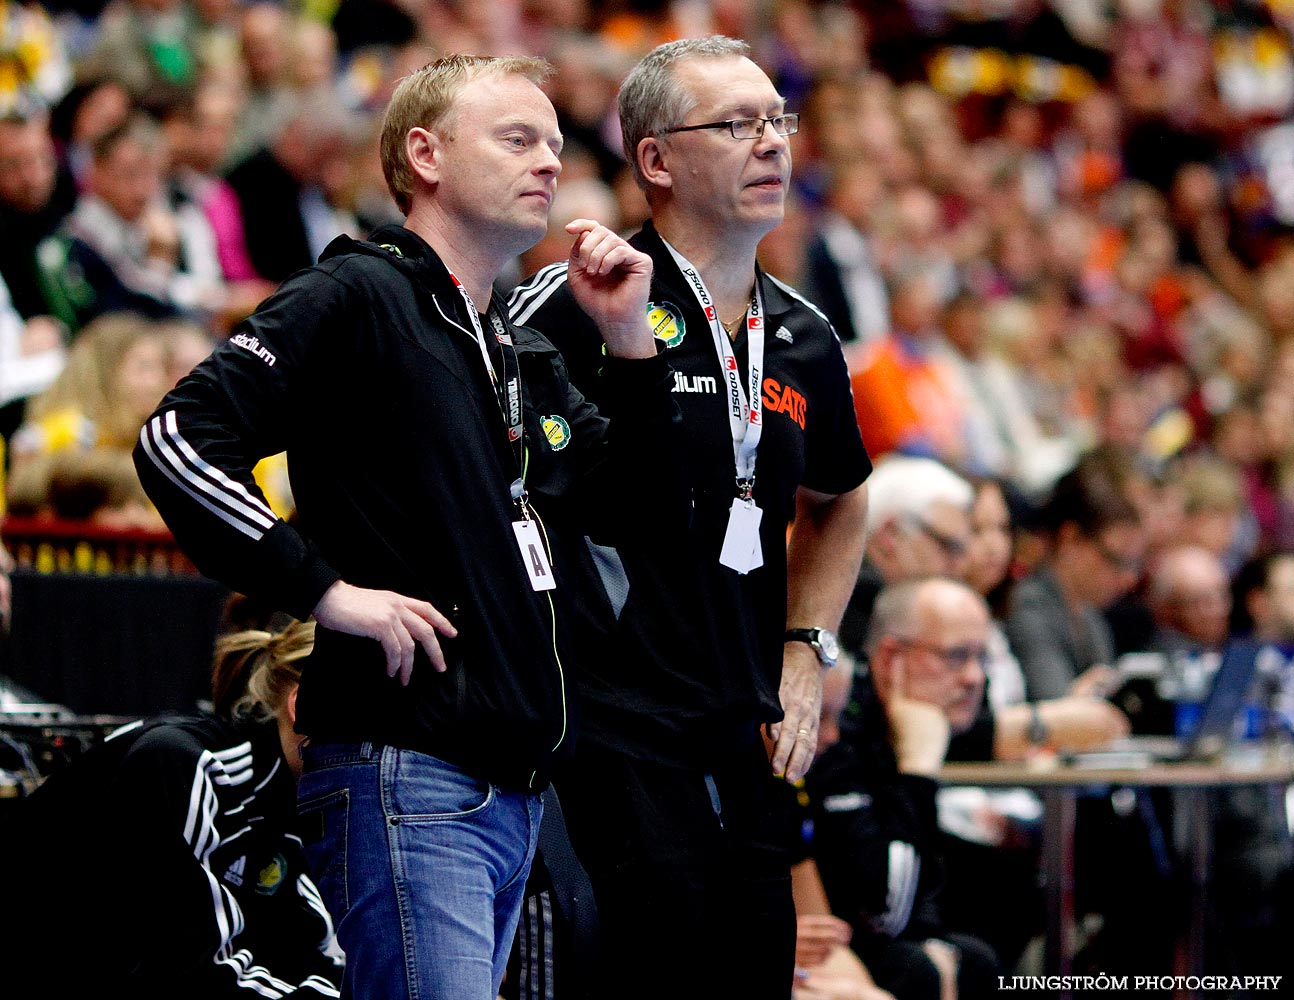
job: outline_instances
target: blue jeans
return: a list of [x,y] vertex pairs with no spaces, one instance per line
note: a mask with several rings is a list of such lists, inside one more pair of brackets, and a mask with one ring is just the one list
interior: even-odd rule
[[360,1000],[494,1000],[504,972],[539,831],[542,803],[538,796],[502,791],[437,758],[411,751],[365,743],[308,745],[303,748],[304,772],[298,787],[299,816],[307,861],[336,924],[337,937],[347,956],[342,995]]

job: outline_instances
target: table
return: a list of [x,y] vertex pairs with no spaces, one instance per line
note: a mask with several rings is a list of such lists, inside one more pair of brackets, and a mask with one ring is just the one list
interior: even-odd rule
[[1284,785],[1294,782],[1294,763],[1284,754],[1259,759],[1210,763],[1157,763],[1135,768],[1095,768],[1052,762],[1047,766],[1012,762],[949,763],[939,771],[939,780],[946,785],[994,788],[1027,788],[1038,792],[1043,800],[1042,858],[1047,900],[1046,966],[1048,974],[1067,976],[1072,970],[1074,926],[1074,833],[1079,791],[1113,786],[1139,789],[1166,788],[1174,792],[1175,841],[1189,863],[1191,896],[1190,921],[1177,946],[1174,975],[1199,975],[1202,971],[1207,891],[1212,850],[1212,833],[1207,792],[1237,786]]

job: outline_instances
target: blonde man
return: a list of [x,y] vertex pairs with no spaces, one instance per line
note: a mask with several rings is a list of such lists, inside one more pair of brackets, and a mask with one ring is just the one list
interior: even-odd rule
[[[573,284],[608,339],[607,376],[620,385],[610,444],[606,420],[572,390],[554,349],[535,334],[512,325],[490,289],[503,264],[544,236],[563,142],[551,104],[537,85],[547,69],[539,60],[457,56],[438,60],[405,78],[392,97],[380,146],[388,184],[406,219],[362,243],[339,237],[317,266],[297,274],[163,402],[141,437],[136,463],[158,507],[200,567],[239,590],[319,623],[316,647],[303,672],[296,729],[308,736],[299,795],[306,851],[348,957],[345,993],[357,1000],[399,997],[491,1000],[499,986],[539,828],[540,800],[553,760],[571,739],[560,581],[567,562],[570,518],[608,510],[608,530],[625,520],[639,474],[666,484],[674,420],[668,367],[655,354],[644,318],[651,263],[604,227],[585,219],[571,223]],[[289,454],[301,530],[275,519],[250,476],[256,458],[283,449]],[[687,509],[666,490],[666,511]]]

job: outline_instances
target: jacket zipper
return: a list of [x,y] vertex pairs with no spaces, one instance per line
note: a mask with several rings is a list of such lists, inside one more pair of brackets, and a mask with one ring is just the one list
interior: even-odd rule
[[[564,669],[557,646],[556,617],[551,591],[546,591],[545,595],[549,606],[552,648],[559,675],[559,688],[562,710],[562,722],[561,731],[556,742],[550,750],[552,754],[560,747],[565,738],[568,720],[565,686]],[[532,514],[539,528],[547,557],[551,566],[553,557],[545,526],[538,514],[528,503],[527,495],[523,486],[521,492],[515,498],[524,520],[529,520]],[[431,298],[444,320],[470,337],[474,336],[453,319],[445,313],[434,293]],[[528,467],[529,454],[527,449],[524,455],[522,477],[520,481],[523,485],[525,472]],[[533,787],[538,770],[532,772],[528,784]]]
[[[551,591],[545,591],[550,613],[551,639],[552,648],[559,675],[559,688],[562,710],[562,724],[561,731],[556,742],[550,750],[550,754],[556,752],[564,740],[566,734],[568,717],[566,699],[564,669],[558,650],[555,609]],[[528,503],[528,495],[523,488],[516,498],[523,520],[530,520],[532,515],[539,529],[547,556],[551,566],[553,561],[552,550],[542,518]],[[528,784],[533,788],[538,770],[532,772]],[[525,454],[525,466],[528,467],[528,448]]]

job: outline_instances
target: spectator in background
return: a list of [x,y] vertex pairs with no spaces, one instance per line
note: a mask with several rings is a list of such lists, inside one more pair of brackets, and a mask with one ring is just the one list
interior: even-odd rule
[[847,361],[857,356],[858,348],[882,338],[889,332],[890,324],[888,294],[875,259],[875,249],[867,234],[872,228],[876,208],[885,191],[879,170],[863,159],[841,165],[835,172],[827,192],[826,210],[818,221],[806,251],[806,294],[824,310],[846,347]]
[[24,419],[26,399],[48,387],[63,365],[66,325],[52,317],[36,256],[37,246],[56,230],[76,198],[70,175],[58,165],[47,113],[37,112],[24,117],[14,113],[0,119],[0,275],[0,436],[8,439]]
[[[1050,548],[1042,563],[1014,589],[1005,626],[1007,637],[1025,675],[1027,697],[1038,700],[1103,690],[1110,681],[1108,671],[1115,652],[1112,636],[1101,611],[1134,587],[1141,575],[1146,541],[1137,510],[1118,482],[1094,462],[1087,462],[1061,478],[1039,516]],[[1092,667],[1106,668],[1089,674]]]
[[84,190],[93,155],[93,147],[100,138],[125,124],[137,108],[123,84],[111,79],[93,79],[73,87],[51,111],[51,131],[59,148],[61,158],[74,178],[78,189]]
[[234,167],[226,177],[240,205],[250,259],[257,274],[276,283],[315,262],[333,238],[356,228],[353,219],[339,209],[335,197],[349,170],[350,146],[360,139],[350,115],[328,99],[316,96],[297,103],[269,145]]
[[165,525],[144,492],[127,451],[101,448],[87,451],[64,450],[50,457],[47,464],[47,479],[43,501],[21,495],[27,481],[15,481],[11,504],[15,513],[30,513],[36,501],[42,504],[35,512],[39,516],[50,516],[61,521],[76,521],[115,531],[165,531]]
[[[972,753],[954,744],[954,756],[959,759],[991,757],[1019,761],[1042,746],[1068,753],[1098,749],[1127,734],[1128,720],[1111,704],[1082,691],[1044,700],[1026,698],[1026,680],[999,618],[995,615],[990,625],[985,665],[988,684],[986,704],[992,720],[991,739]],[[971,509],[969,538],[961,579],[988,601],[997,595],[1004,606],[1010,600],[1010,592],[1002,596],[1012,556],[1012,532],[1010,514],[1001,485],[992,479],[976,479],[973,484],[975,498]]]
[[[1063,471],[1077,459],[1075,443],[1060,436],[1046,436],[1028,406],[1018,368],[989,346],[982,298],[972,292],[962,292],[949,303],[944,314],[944,340],[938,351],[952,373],[956,396],[964,402],[965,468],[973,473],[1006,478],[1029,496],[1046,492]],[[1029,309],[1025,303],[1007,299],[994,305],[995,314],[1010,308]]]
[[1237,631],[1252,634],[1257,641],[1272,644],[1284,650],[1294,650],[1294,552],[1278,551],[1255,559],[1246,564],[1236,578],[1235,591],[1238,612]]
[[[12,441],[12,476],[9,489],[11,507],[31,514],[42,509],[48,501],[52,457],[61,453],[84,454],[99,450],[130,452],[144,422],[167,389],[166,348],[162,337],[152,324],[136,315],[105,315],[83,330],[69,352],[66,366],[50,387],[30,402],[27,420]],[[71,476],[74,460],[61,464],[64,483]]]
[[883,454],[893,451],[936,458],[950,465],[960,465],[968,455],[964,424],[966,407],[957,390],[958,383],[941,349],[941,297],[935,275],[920,272],[899,278],[892,296],[893,329],[888,336],[867,346],[856,360],[852,382],[859,425],[870,454]]
[[1252,555],[1258,543],[1258,526],[1256,513],[1247,502],[1243,477],[1235,465],[1207,452],[1184,459],[1171,475],[1182,494],[1183,516],[1180,540],[1200,546],[1222,561],[1229,577]]
[[1181,653],[1191,654],[1220,650],[1228,638],[1232,603],[1229,577],[1217,554],[1199,545],[1181,544],[1161,552],[1155,560],[1148,577],[1147,598],[1156,628],[1153,648],[1170,656]]
[[970,483],[933,459],[891,456],[878,463],[869,480],[866,551],[859,577],[840,626],[841,647],[857,657],[862,657],[876,595],[887,585],[932,576],[958,576],[961,572],[970,539],[970,510],[974,498]]
[[167,360],[165,383],[168,388],[173,386],[211,353],[217,341],[202,325],[180,321],[162,321],[157,324],[158,331],[165,341]]
[[24,320],[11,302],[9,288],[0,277],[0,434],[7,440],[23,421],[28,398],[46,389],[62,369],[65,362],[64,325],[48,316],[37,316]]
[[0,231],[5,235],[0,244],[0,277],[9,288],[13,306],[23,320],[49,312],[36,259],[36,249],[39,243],[54,232],[75,202],[75,186],[68,171],[59,164],[47,113],[39,112],[26,117],[14,115],[0,118]]
[[[978,934],[994,948],[1005,967],[1013,966],[1030,939],[1043,929],[1042,901],[1037,876],[1039,860],[1035,833],[1043,811],[1037,796],[1022,789],[987,789],[960,787],[939,790],[938,809],[947,877],[942,906],[951,926]],[[985,647],[986,699],[973,726],[950,742],[950,759],[983,759],[1024,760],[1051,749],[1064,753],[1099,749],[1128,733],[1129,722],[1117,708],[1099,698],[1072,695],[1043,701],[1027,701],[1023,672],[1008,643],[997,615],[990,622]],[[1001,485],[992,479],[976,479],[963,581],[993,605],[1002,605],[1014,546],[1010,514]],[[982,902],[991,895],[1002,903],[986,911]]]
[[84,193],[59,233],[45,241],[37,252],[49,293],[51,310],[75,330],[104,313],[131,311],[155,319],[211,306],[213,294],[185,271],[180,256],[180,239],[176,218],[161,199],[168,156],[163,136],[155,123],[140,114],[96,141]]
[[258,0],[244,7],[240,15],[239,34],[242,63],[245,72],[246,94],[241,104],[231,139],[221,165],[228,170],[272,143],[281,132],[291,113],[294,99],[289,80],[289,55],[290,16],[282,5],[266,0]]
[[[1289,939],[1281,934],[1277,916],[1289,905],[1288,888],[1294,868],[1294,846],[1291,842],[1287,803],[1290,789],[1246,788],[1226,791],[1215,814],[1215,884],[1226,952],[1232,968],[1275,967],[1289,947]],[[1250,697],[1267,711],[1265,727],[1269,736],[1284,732],[1286,740],[1294,727],[1294,552],[1278,551],[1248,561],[1235,580],[1235,632],[1265,645],[1258,658],[1258,676]]]
[[260,277],[251,263],[240,205],[233,188],[214,172],[227,147],[237,106],[236,95],[222,85],[204,85],[194,91],[176,93],[159,114],[170,154],[170,169],[167,179],[167,201],[175,216],[182,258],[193,282],[213,305],[213,318],[220,329],[226,329],[252,311],[274,286]]
[[188,4],[182,0],[126,0],[107,9],[98,23],[97,35],[90,49],[78,62],[80,79],[111,79],[123,85],[134,100],[139,101],[156,89],[171,86],[191,86],[197,78],[197,23]]
[[[314,623],[293,623],[279,635],[258,631],[234,633],[219,639],[212,673],[215,716],[155,719],[131,724],[45,782],[0,833],[6,856],[26,859],[6,877],[5,907],[0,908],[0,953],[5,959],[7,985],[23,996],[40,995],[57,981],[59,991],[143,997],[176,992],[188,997],[221,998],[267,995],[303,1000],[338,996],[342,959],[317,888],[306,873],[295,825],[295,776],[301,772],[300,736],[293,732],[301,661],[313,647]],[[67,960],[64,940],[48,931],[71,907],[85,906],[80,919],[94,922],[73,963]],[[97,904],[111,898],[107,912]]]
[[832,911],[853,927],[852,946],[880,987],[905,1000],[987,996],[996,980],[997,959],[983,941],[950,931],[940,907],[939,892],[943,879],[935,811],[936,775],[944,760],[951,734],[969,728],[978,711],[985,681],[982,667],[990,615],[981,598],[959,582],[926,579],[885,588],[877,599],[866,646],[869,666],[857,674],[851,716],[839,742],[824,751],[805,782],[812,802],[814,855]]

